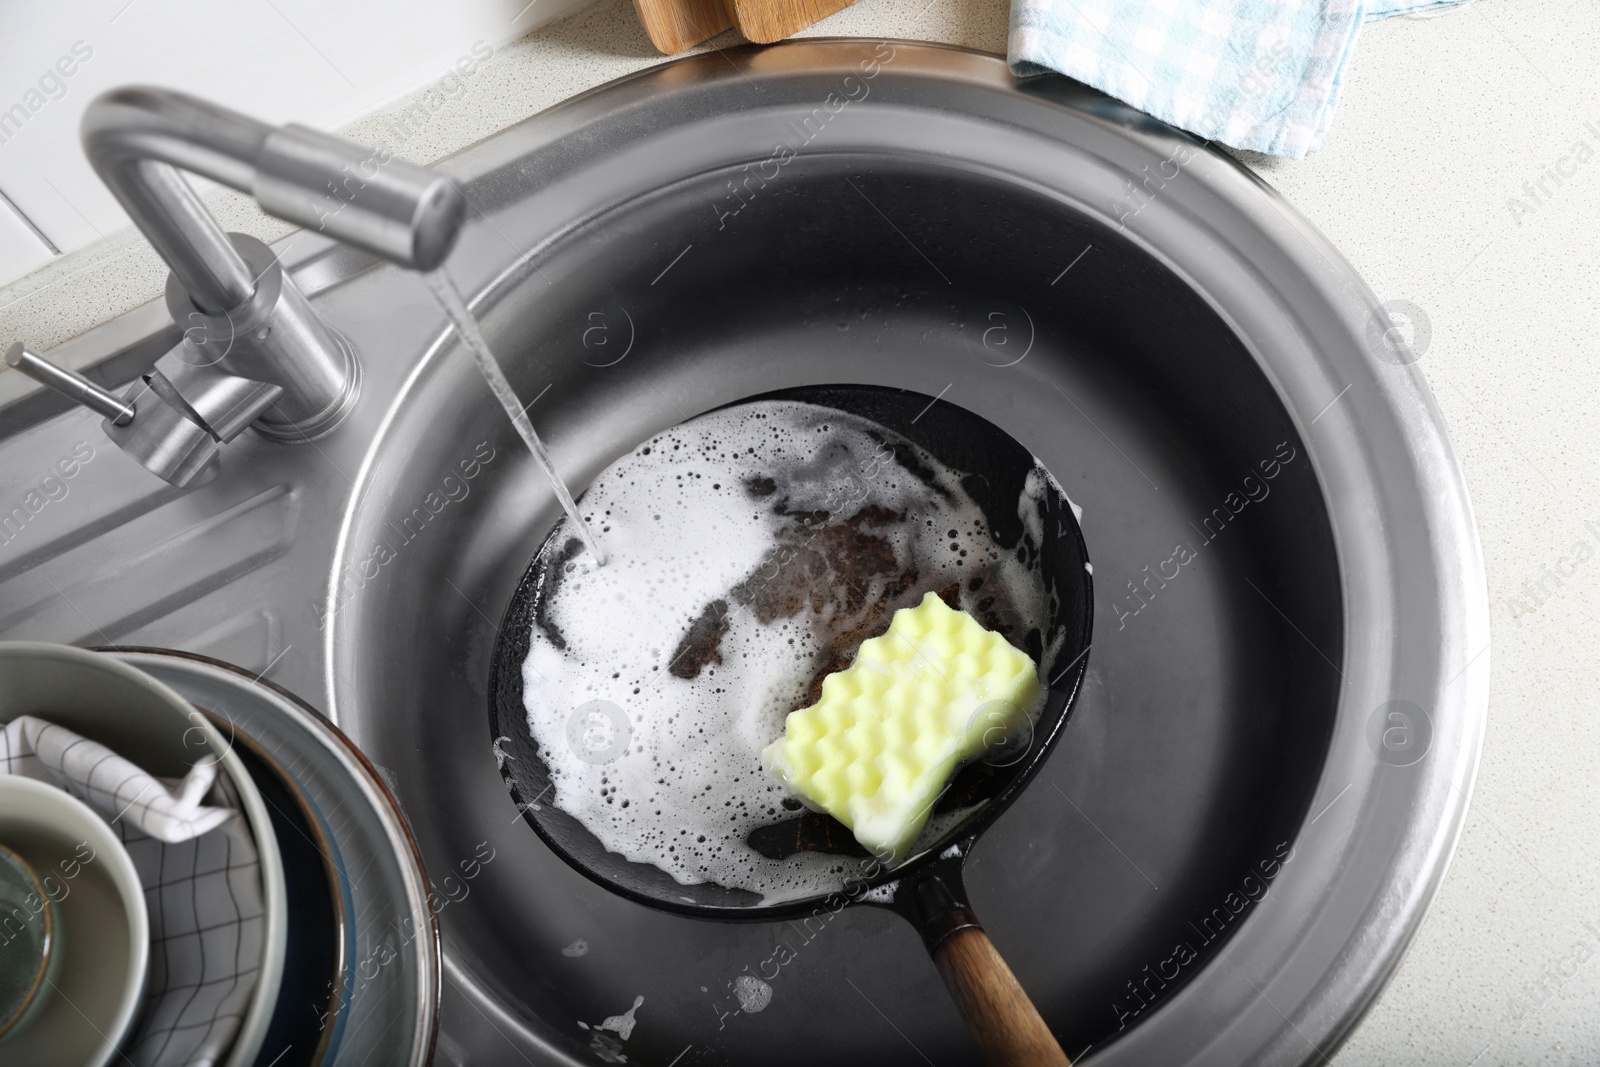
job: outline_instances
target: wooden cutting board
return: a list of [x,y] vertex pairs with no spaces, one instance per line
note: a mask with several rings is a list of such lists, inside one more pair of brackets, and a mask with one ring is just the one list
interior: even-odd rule
[[677,54],[734,27],[748,40],[757,43],[769,43],[784,39],[816,22],[853,4],[856,0],[634,0],[635,9],[652,43],[664,54]]
[[677,54],[734,26],[732,15],[722,0],[634,0],[635,9],[653,45],[664,54]]
[[784,39],[816,22],[853,4],[856,0],[723,0],[728,12],[728,16],[748,40],[758,43],[769,43]]

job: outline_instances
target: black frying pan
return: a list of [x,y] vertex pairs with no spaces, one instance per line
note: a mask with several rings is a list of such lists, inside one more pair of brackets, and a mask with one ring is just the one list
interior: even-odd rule
[[[1053,608],[1046,633],[1006,633],[1007,639],[1035,654],[1062,638],[1044,676],[1049,679],[1046,701],[1024,749],[968,764],[956,774],[934,811],[974,810],[935,840],[926,840],[893,870],[871,860],[839,890],[767,905],[758,894],[711,883],[684,886],[660,868],[610,853],[580,822],[548,802],[552,782],[527,725],[521,666],[528,653],[546,568],[566,558],[566,546],[547,540],[524,574],[499,630],[490,676],[490,737],[498,740],[502,773],[529,826],[566,862],[599,884],[635,902],[671,912],[709,920],[782,921],[864,904],[890,907],[916,926],[989,1063],[1010,1065],[1067,1064],[1067,1058],[988,939],[966,901],[961,869],[975,841],[1013,801],[1047,759],[1079,692],[1091,639],[1092,589],[1083,537],[1068,500],[1051,487],[1039,503],[1042,543],[1036,543],[1017,512],[1017,503],[1035,458],[1003,430],[961,407],[916,393],[857,384],[794,388],[750,399],[799,401],[839,409],[875,422],[964,473],[963,485],[984,513],[990,532],[1004,548],[1035,556]],[[805,850],[866,857],[847,829],[829,817],[806,811],[751,833],[748,842],[759,852],[777,859]]]

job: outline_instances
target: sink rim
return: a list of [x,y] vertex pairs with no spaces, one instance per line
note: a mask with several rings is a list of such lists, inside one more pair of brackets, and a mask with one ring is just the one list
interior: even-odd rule
[[[1019,179],[1051,182],[1050,194],[1113,226],[1100,181],[1189,148],[1194,160],[1122,232],[1198,291],[1239,336],[1295,421],[1322,486],[1345,587],[1345,680],[1311,824],[1337,809],[1329,829],[1359,801],[1355,825],[1306,851],[1311,862],[1287,865],[1272,885],[1279,907],[1255,909],[1198,976],[1093,1058],[1098,1062],[1298,1062],[1314,1049],[1326,1055],[1349,1034],[1400,962],[1442,880],[1462,826],[1487,719],[1488,605],[1482,559],[1463,475],[1419,370],[1382,362],[1362,341],[1380,303],[1339,254],[1272,189],[1230,158],[1065,78],[1016,80],[999,58],[963,49],[894,41],[895,59],[883,75],[947,107],[954,87],[979,91],[963,102],[978,121],[991,108],[1044,137],[1074,137],[1061,154],[1082,157],[1085,173],[1018,174]],[[461,153],[446,168],[492,196],[507,165],[592,123],[660,107],[683,119],[711,115],[746,78],[766,88],[840,77],[868,52],[873,41],[816,39],[673,61],[585,93]],[[1365,732],[1377,698],[1403,692],[1435,712],[1433,746],[1417,765],[1383,766],[1366,747]],[[412,369],[367,450],[343,515],[328,585],[334,591],[379,454],[423,369],[449,345],[441,335]],[[329,715],[340,722],[339,648],[347,614],[335,613],[324,642]],[[546,242],[490,267],[473,291],[511,285]],[[1396,809],[1408,816],[1402,834],[1384,846],[1390,860],[1375,865],[1363,855]],[[1393,579],[1404,561],[1409,579],[1420,561],[1434,587],[1401,603]],[[1360,505],[1377,502],[1383,517],[1411,518],[1413,524],[1371,522]],[[1248,292],[1262,293],[1262,306],[1244,307]],[[1265,342],[1289,337],[1281,351]],[[1323,961],[1308,974],[1305,958]]]

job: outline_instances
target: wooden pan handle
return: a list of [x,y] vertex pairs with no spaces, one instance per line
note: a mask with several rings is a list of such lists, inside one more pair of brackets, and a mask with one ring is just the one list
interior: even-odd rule
[[1071,1067],[1067,1057],[1012,972],[980,927],[969,926],[950,935],[933,950],[934,960],[989,1067]]
[[960,1012],[989,1067],[1070,1067],[1070,1061],[967,904],[961,868],[974,837],[952,846],[935,860],[903,877],[887,905],[908,920],[920,933]]

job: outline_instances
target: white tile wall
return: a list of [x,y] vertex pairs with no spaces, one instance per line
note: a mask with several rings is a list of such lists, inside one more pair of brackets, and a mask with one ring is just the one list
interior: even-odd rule
[[17,213],[4,199],[0,197],[0,282],[23,274],[49,261],[54,253],[25,223]]
[[[189,91],[273,123],[296,121],[321,128],[339,127],[408,92],[449,75],[453,65],[504,43],[583,5],[586,0],[230,0],[74,0],[3,0],[0,4],[0,188],[62,252],[69,252],[127,225],[126,217],[89,168],[78,143],[77,129],[84,107],[106,88],[132,83],[154,84]],[[47,249],[0,203],[0,285],[50,259]]]

